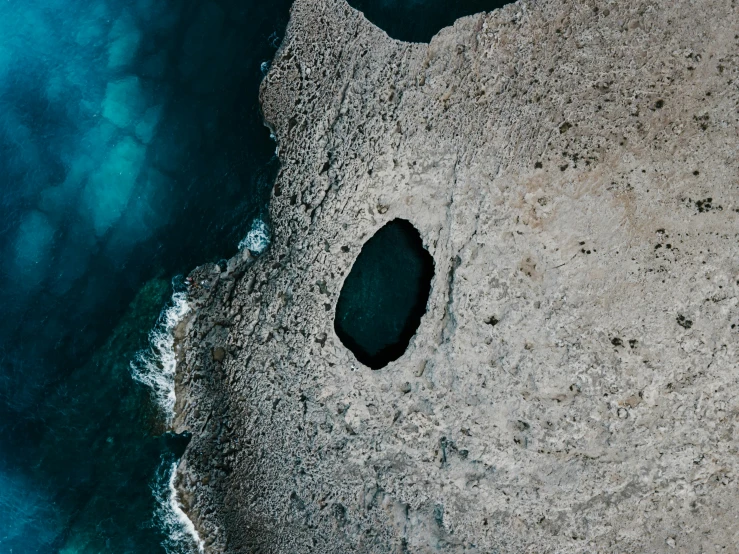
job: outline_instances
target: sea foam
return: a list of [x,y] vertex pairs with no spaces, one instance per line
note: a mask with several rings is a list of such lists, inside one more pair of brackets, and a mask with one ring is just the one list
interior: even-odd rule
[[270,242],[270,237],[269,228],[265,222],[260,219],[255,219],[250,230],[242,241],[238,245],[239,250],[246,248],[250,251],[256,254],[262,253],[268,246]]
[[[149,387],[169,427],[174,417],[176,355],[174,345],[174,330],[191,309],[185,292],[177,290],[176,283],[173,279],[174,292],[170,303],[161,313],[156,324],[149,335],[149,347],[139,352],[131,363],[133,378]],[[180,506],[175,485],[177,463],[165,458],[161,463],[152,486],[157,505],[154,516],[159,528],[164,532],[165,538],[162,544],[167,554],[192,554],[204,552],[204,544],[191,521]]]
[[132,375],[135,380],[149,387],[169,426],[174,418],[176,356],[174,346],[174,329],[190,310],[185,292],[175,292],[172,297],[171,304],[163,310],[155,326],[149,334],[149,347],[137,353],[131,364]]
[[162,545],[168,554],[192,554],[204,552],[204,543],[198,534],[192,522],[182,509],[179,503],[175,482],[177,463],[171,463],[164,461],[158,471],[153,490],[157,503],[155,515],[159,528],[163,531],[166,537]]

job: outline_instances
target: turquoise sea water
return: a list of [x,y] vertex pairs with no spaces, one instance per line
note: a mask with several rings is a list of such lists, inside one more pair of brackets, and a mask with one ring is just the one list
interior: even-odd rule
[[[261,121],[257,98],[258,85],[285,29],[291,0],[9,0],[0,5],[0,304],[0,552],[69,554],[190,552],[198,549],[170,504],[169,476],[188,439],[166,433],[166,402],[133,376],[155,385],[137,363],[160,369],[170,367],[160,359],[169,320],[180,309],[177,277],[198,264],[232,255],[250,230],[260,231],[277,165],[275,147]],[[390,22],[405,4],[382,4]],[[422,21],[423,9],[412,12]],[[148,350],[152,337],[157,349]]]
[[274,145],[261,121],[257,99],[262,63],[272,58],[288,16],[289,0],[266,3],[175,0],[11,0],[0,5],[0,260],[1,317],[0,322],[0,541],[0,552],[135,553],[161,552],[169,530],[154,516],[159,507],[153,489],[166,489],[169,468],[187,440],[163,434],[161,409],[150,401],[149,390],[132,380],[130,362],[146,342],[163,306],[172,296],[171,278],[201,263],[233,254],[254,221],[263,218],[275,168]]

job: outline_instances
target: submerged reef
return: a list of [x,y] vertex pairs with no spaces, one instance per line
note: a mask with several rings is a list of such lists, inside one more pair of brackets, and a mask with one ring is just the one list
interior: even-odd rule
[[[739,61],[737,46],[739,7],[722,1],[572,3],[559,0],[521,1],[492,12],[463,18],[422,45],[394,41],[343,0],[296,0],[285,39],[261,88],[263,113],[278,142],[281,165],[271,198],[272,245],[255,259],[246,250],[227,263],[204,265],[191,274],[190,311],[179,327],[175,429],[192,433],[174,484],[209,553],[565,552],[570,553],[712,552],[736,549],[739,460],[734,432],[739,395],[736,371],[739,361],[739,167],[736,163]],[[338,303],[361,248],[382,228],[395,219],[406,219],[418,232],[435,265],[425,312],[403,355],[376,371],[360,362],[333,329]]]

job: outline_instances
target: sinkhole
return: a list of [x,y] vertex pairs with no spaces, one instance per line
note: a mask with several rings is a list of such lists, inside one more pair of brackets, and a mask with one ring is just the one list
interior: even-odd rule
[[343,285],[337,305],[334,323],[335,332],[341,341],[355,356],[358,361],[373,369],[379,369],[402,356],[415,333],[426,310],[434,269],[433,258],[424,247],[419,231],[407,220],[395,219],[381,228],[365,243]]
[[412,42],[427,42],[443,28],[452,25],[458,18],[482,12],[488,12],[511,3],[511,0],[348,0],[349,4],[354,8],[364,13],[368,20],[382,29],[391,37],[400,40]]

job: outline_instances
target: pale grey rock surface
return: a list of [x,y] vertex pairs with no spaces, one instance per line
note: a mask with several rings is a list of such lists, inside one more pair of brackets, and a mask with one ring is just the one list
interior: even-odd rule
[[[181,326],[176,429],[194,434],[180,467],[179,491],[210,552],[359,553],[414,552],[547,553],[735,552],[739,542],[738,427],[739,407],[739,138],[739,8],[734,1],[519,2],[492,13],[463,18],[425,45],[394,42],[341,0],[296,0],[286,38],[261,89],[265,117],[277,136],[282,164],[271,203],[274,235],[271,248],[253,263],[245,252],[225,269],[207,265],[194,272],[200,286],[191,290],[192,316]],[[361,366],[333,333],[334,309],[342,283],[366,238],[395,217],[407,218],[418,228],[437,265],[427,312],[405,355],[378,372]]]

